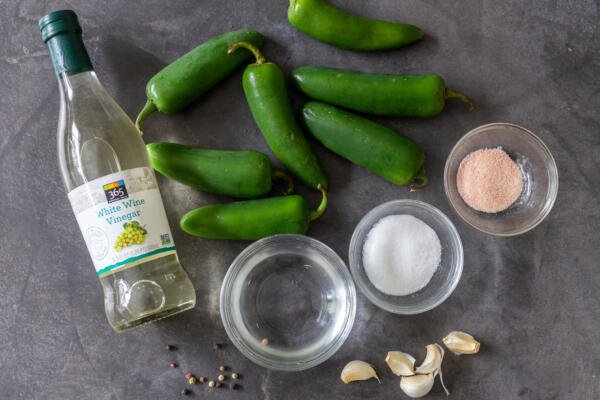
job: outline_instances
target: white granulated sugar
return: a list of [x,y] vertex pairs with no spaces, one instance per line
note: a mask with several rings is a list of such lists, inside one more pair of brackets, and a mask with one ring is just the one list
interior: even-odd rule
[[407,295],[416,292],[425,287],[439,266],[441,259],[441,243],[435,231],[423,221],[410,215],[392,215],[383,218],[376,223],[367,235],[363,249],[363,265],[368,278],[378,290],[389,295]]

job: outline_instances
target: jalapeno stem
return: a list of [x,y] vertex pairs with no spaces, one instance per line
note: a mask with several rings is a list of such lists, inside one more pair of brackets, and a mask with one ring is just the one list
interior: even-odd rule
[[454,90],[450,88],[445,88],[445,93],[444,95],[445,99],[452,98],[457,98],[464,102],[468,105],[470,112],[474,109],[476,105],[474,101],[470,98],[464,94],[458,91]]
[[265,63],[266,59],[257,47],[250,43],[245,41],[241,41],[231,44],[228,48],[227,54],[231,54],[241,47],[246,49],[250,51],[254,55],[255,59],[255,64],[260,65]]
[[151,100],[148,99],[143,108],[138,115],[136,119],[135,124],[136,128],[140,131],[140,134],[142,134],[141,125],[144,120],[152,113],[157,110],[156,106],[154,104]]
[[320,183],[318,186],[318,190],[320,190],[322,194],[322,200],[320,204],[316,210],[312,211],[309,212],[309,221],[312,221],[320,217],[324,212],[327,206],[327,195],[326,191]]
[[272,180],[280,179],[286,181],[287,183],[287,188],[284,194],[287,195],[292,193],[294,189],[294,183],[292,179],[289,175],[282,171],[277,170],[273,170],[272,175]]
[[410,192],[414,192],[422,189],[427,186],[428,182],[428,178],[425,171],[424,166],[417,174],[414,178],[415,181],[420,181],[420,183],[414,183],[410,185],[409,186]]

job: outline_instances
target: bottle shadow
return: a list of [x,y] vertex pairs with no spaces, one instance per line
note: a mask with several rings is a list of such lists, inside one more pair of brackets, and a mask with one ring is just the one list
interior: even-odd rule
[[110,93],[126,112],[129,116],[134,117],[140,111],[146,100],[145,89],[147,81],[155,74],[166,65],[165,61],[129,41],[113,35],[107,35],[101,42],[99,51],[102,56],[102,62],[96,62],[96,69],[101,76],[101,80],[111,93]]

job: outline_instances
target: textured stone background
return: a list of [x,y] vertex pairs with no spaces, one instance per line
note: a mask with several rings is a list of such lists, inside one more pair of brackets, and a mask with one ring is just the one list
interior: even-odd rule
[[[333,399],[400,398],[397,379],[386,368],[382,358],[389,349],[401,349],[423,357],[425,344],[440,340],[449,330],[462,329],[479,337],[484,345],[479,356],[457,358],[449,354],[444,362],[444,377],[454,399],[600,399],[599,199],[600,169],[600,42],[598,28],[600,5],[598,0],[495,1],[489,0],[448,1],[340,0],[334,2],[362,15],[416,23],[428,33],[424,42],[404,50],[371,54],[347,52],[317,42],[293,29],[286,20],[287,1],[74,1],[0,0],[0,260],[0,399],[175,399],[183,386],[181,374],[188,368],[207,374],[223,361],[244,373],[243,391],[233,393],[221,390],[208,394],[205,387],[194,388],[196,398]],[[86,45],[102,83],[132,117],[144,102],[144,83],[165,64],[212,35],[243,27],[258,29],[269,38],[263,52],[289,72],[295,66],[314,64],[387,72],[434,72],[445,76],[448,84],[473,96],[480,107],[469,114],[461,103],[451,102],[444,113],[433,119],[379,119],[419,142],[425,149],[431,182],[427,190],[414,194],[385,182],[314,144],[331,181],[331,204],[325,216],[311,226],[310,235],[324,241],[345,259],[353,227],[368,210],[384,201],[409,197],[429,202],[448,214],[460,231],[465,249],[465,269],[455,293],[439,308],[418,316],[402,317],[380,311],[359,294],[357,318],[351,336],[337,354],[319,367],[299,373],[278,373],[256,367],[230,346],[217,354],[209,347],[213,341],[227,341],[218,312],[218,289],[229,263],[249,243],[208,241],[186,236],[175,226],[179,217],[191,208],[220,199],[163,179],[159,181],[182,261],[197,288],[198,306],[192,311],[118,336],[104,320],[101,290],[62,186],[57,167],[55,139],[59,91],[36,23],[43,14],[59,8],[73,8],[80,15]],[[465,224],[453,213],[444,195],[441,178],[445,159],[456,140],[480,123],[509,121],[530,128],[544,140],[556,157],[560,173],[560,192],[551,216],[531,233],[506,239],[484,236]],[[210,147],[268,150],[244,102],[239,71],[183,114],[172,117],[153,115],[146,124],[146,141],[169,140]],[[373,362],[383,378],[381,385],[372,381],[345,386],[337,378],[344,363],[356,357]],[[181,351],[169,355],[162,349],[165,343],[177,344]],[[446,398],[437,382],[429,399]],[[183,366],[179,371],[167,368],[174,359]],[[303,190],[314,203],[317,194]],[[296,107],[304,99],[294,93]]]

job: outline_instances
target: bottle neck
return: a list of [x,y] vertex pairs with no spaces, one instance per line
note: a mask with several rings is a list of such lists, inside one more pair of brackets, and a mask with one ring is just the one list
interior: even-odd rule
[[81,72],[69,72],[65,71],[58,75],[58,80],[61,93],[64,95],[64,100],[71,101],[77,92],[80,95],[90,91],[100,91],[101,85],[93,69]]
[[80,32],[65,32],[56,35],[47,40],[47,43],[52,60],[55,72],[60,79],[61,75],[71,75],[94,70],[83,42]]

